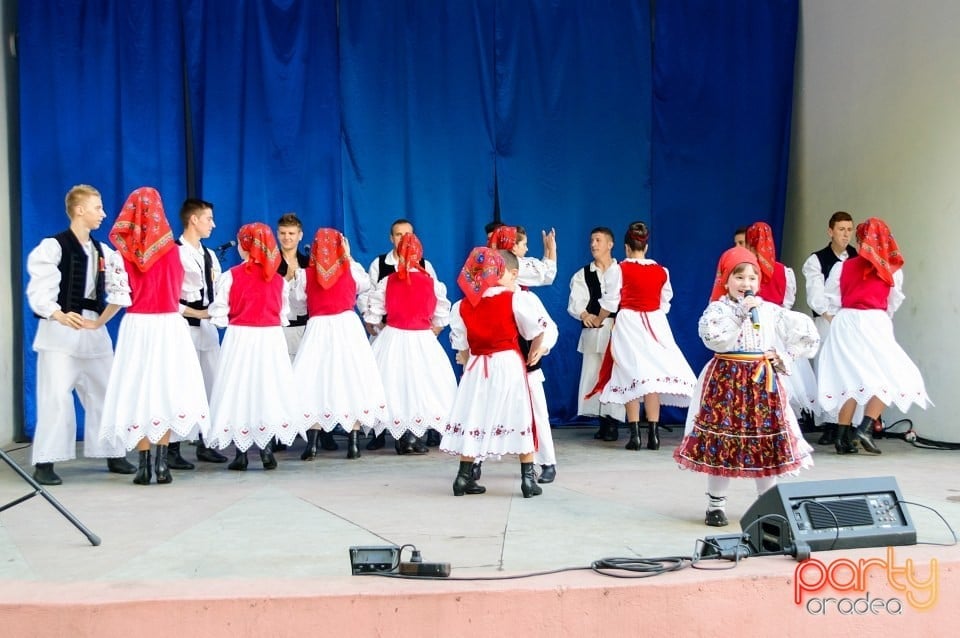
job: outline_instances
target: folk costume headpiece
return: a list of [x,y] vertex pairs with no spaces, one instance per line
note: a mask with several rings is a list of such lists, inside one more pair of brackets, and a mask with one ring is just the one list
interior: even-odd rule
[[466,299],[471,305],[476,306],[486,290],[497,285],[505,270],[505,264],[503,258],[498,251],[487,247],[477,247],[472,250],[465,263],[457,280],[458,285],[463,292]]
[[133,191],[128,197],[109,234],[112,243],[123,257],[137,266],[141,272],[146,272],[164,255],[175,247],[172,231],[164,212],[162,201],[158,192],[153,187],[142,187]]
[[718,263],[713,289],[711,295],[711,301],[715,301],[723,297],[726,293],[725,285],[732,271],[739,265],[745,263],[749,263],[760,273],[757,257],[749,250],[740,246],[727,249],[721,256]]
[[888,225],[882,219],[871,217],[858,225],[856,229],[856,235],[859,245],[859,255],[869,261],[876,271],[879,277],[890,286],[894,285],[893,274],[903,266],[904,259]]
[[324,289],[328,289],[336,283],[342,275],[350,271],[350,258],[347,252],[342,233],[332,228],[320,228],[316,233],[311,247],[310,260],[310,267],[314,269],[319,285]]
[[237,239],[239,247],[248,255],[246,265],[248,270],[253,266],[260,267],[265,282],[271,280],[281,261],[281,254],[271,228],[265,224],[260,222],[243,225],[238,232]]
[[411,232],[402,236],[397,247],[398,262],[396,271],[400,280],[408,280],[409,272],[413,269],[420,269],[423,258],[423,250],[421,242],[416,235]]
[[499,226],[492,233],[488,241],[488,247],[494,249],[513,250],[517,241],[517,228],[514,226]]
[[776,262],[776,250],[771,227],[766,222],[756,222],[747,228],[745,235],[746,246],[755,252],[761,275],[761,283],[767,283],[772,279]]

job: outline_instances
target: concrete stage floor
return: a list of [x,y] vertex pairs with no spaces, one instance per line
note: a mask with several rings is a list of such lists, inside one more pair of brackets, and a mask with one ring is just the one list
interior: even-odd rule
[[[321,635],[406,635],[394,625],[385,625],[397,599],[456,592],[493,592],[500,583],[414,582],[351,576],[347,549],[353,545],[414,544],[428,562],[451,562],[453,577],[494,576],[588,565],[601,557],[689,556],[698,537],[739,531],[738,518],[755,500],[753,481],[734,481],[728,504],[729,527],[720,529],[703,526],[705,477],[678,469],[670,456],[680,439],[680,426],[664,434],[660,451],[626,452],[624,431],[616,444],[594,441],[594,426],[554,428],[558,457],[558,479],[537,498],[521,498],[517,460],[487,461],[482,480],[487,494],[455,498],[450,491],[458,461],[434,448],[425,456],[397,456],[391,444],[356,461],[345,460],[345,438],[338,436],[339,452],[322,452],[314,462],[299,461],[302,442],[278,455],[279,469],[265,473],[253,451],[248,472],[228,472],[226,465],[198,464],[196,471],[175,471],[172,485],[135,486],[129,476],[108,474],[103,461],[83,459],[55,466],[65,484],[48,490],[103,541],[96,548],[39,495],[0,514],[0,625],[17,629],[3,636],[58,635],[63,615],[43,611],[59,604],[79,604],[84,610],[68,629],[75,636],[110,620],[140,635],[169,635],[170,625],[136,629],[136,621],[98,607],[160,600],[202,614],[183,602],[252,597],[269,616],[262,625],[241,623],[228,633],[235,636],[267,631],[286,636],[284,621],[298,618],[290,598],[334,596],[346,624]],[[792,599],[795,562],[787,557],[750,558],[731,570],[711,573],[690,569],[639,581],[622,581],[583,571],[504,582],[527,592],[589,591],[583,604],[594,611],[608,598],[619,610],[668,597],[642,632],[711,635],[721,626],[676,624],[686,592],[711,592],[724,601],[723,579],[741,579],[747,601],[756,598],[757,579],[773,579],[762,589],[777,600],[769,622],[777,624],[777,609],[800,614]],[[882,440],[883,455],[836,456],[831,449],[817,446],[816,467],[786,482],[894,475],[905,499],[935,508],[956,529],[960,529],[960,452],[919,450],[899,440]],[[940,606],[924,614],[910,610],[872,629],[878,636],[916,625],[917,618],[925,617],[933,634],[955,635],[944,619],[960,619],[956,606],[942,597],[957,590],[960,547],[920,546],[896,550],[922,564],[935,557],[940,563]],[[534,627],[495,631],[507,635],[587,635],[594,626],[598,635],[635,635],[620,620],[604,629],[606,613],[587,620],[581,613],[563,623],[541,620],[527,610]],[[953,539],[942,521],[927,509],[909,507],[921,543],[950,543]],[[0,462],[0,505],[30,491],[26,483]],[[497,625],[478,619],[469,632],[421,624],[415,635],[489,635]],[[345,603],[359,611],[359,601],[381,611],[350,629]],[[814,553],[823,562],[840,557],[884,556],[884,549]],[[29,447],[12,450],[11,457],[29,471]],[[703,605],[692,597],[687,615],[696,615]],[[227,606],[216,613],[221,620],[239,612]],[[426,609],[446,609],[442,603],[422,601]],[[451,622],[464,621],[463,601]],[[184,444],[185,457],[195,460],[194,449]],[[832,620],[871,623],[869,617]],[[40,619],[43,631],[28,630]],[[899,625],[913,611],[911,625]]]

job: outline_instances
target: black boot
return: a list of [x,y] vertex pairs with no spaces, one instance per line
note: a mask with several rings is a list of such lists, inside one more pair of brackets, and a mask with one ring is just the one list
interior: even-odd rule
[[273,453],[272,442],[268,442],[260,451],[260,456],[264,470],[272,470],[277,468],[278,464]]
[[248,468],[248,459],[247,452],[237,449],[234,460],[228,465],[228,470],[244,471]]
[[521,490],[524,498],[528,498],[542,494],[542,488],[540,488],[535,479],[534,472],[533,463],[521,463]]
[[478,485],[472,475],[473,462],[468,461],[461,461],[459,465],[458,473],[453,484],[453,494],[456,496],[461,496],[465,494],[481,494],[486,491],[485,487]]
[[135,484],[142,485],[148,485],[152,479],[151,456],[149,449],[143,451],[139,451],[139,466],[133,481]]
[[426,445],[429,447],[437,447],[441,444],[442,437],[439,431],[432,429],[428,429],[426,437]]
[[413,454],[421,455],[429,453],[429,449],[423,437],[417,437],[411,432],[407,432],[411,441],[411,447]]
[[617,441],[619,437],[619,429],[620,421],[616,420],[611,417],[608,420],[608,424],[607,429],[603,437],[603,441],[610,442]]
[[386,429],[379,434],[374,437],[365,447],[366,450],[371,451],[377,450],[383,448],[385,445],[385,439]]
[[358,442],[359,434],[359,430],[353,430],[348,433],[348,442],[347,459],[358,459],[361,455]]
[[652,450],[658,450],[660,447],[660,442],[659,431],[660,423],[657,421],[648,422],[648,432],[647,449]]
[[33,477],[36,482],[42,485],[47,485],[49,486],[62,484],[62,479],[53,471],[53,463],[36,463]]
[[288,449],[288,446],[279,441],[275,436],[271,442],[272,448],[274,452],[280,451],[284,451]]
[[878,446],[873,442],[873,434],[874,420],[872,417],[864,416],[862,421],[855,431],[855,435],[861,446],[867,452],[873,454],[881,454],[882,452]]
[[338,443],[334,440],[332,433],[324,430],[319,430],[319,440],[321,448],[326,451],[335,451],[339,449]]
[[858,448],[856,447],[851,439],[852,425],[838,425],[838,432],[835,444],[836,453],[841,455],[846,454],[855,454],[859,452]]
[[545,484],[551,483],[555,480],[556,474],[556,469],[555,465],[541,465],[541,472],[540,476],[537,481],[538,483]]
[[405,431],[401,436],[395,439],[395,448],[398,455],[404,455],[413,453],[413,441],[414,439],[409,431]]
[[641,446],[639,431],[640,426],[639,422],[630,422],[627,424],[630,432],[630,437],[624,448],[628,450],[639,450]]
[[475,461],[472,465],[471,472],[471,476],[475,482],[480,479],[482,474],[482,461]]
[[170,470],[191,470],[195,469],[195,465],[187,461],[181,454],[181,442],[171,442],[168,446],[168,455],[167,464]]
[[157,445],[156,449],[155,468],[156,480],[157,484],[167,484],[172,482],[172,477],[168,463],[168,445]]
[[107,458],[107,466],[109,472],[114,473],[128,475],[136,473],[136,467],[127,461],[125,456]]
[[198,461],[217,463],[223,463],[227,461],[227,457],[221,454],[215,449],[207,447],[204,442],[202,436],[200,436],[197,443],[196,452]]
[[300,456],[301,460],[306,461],[315,460],[317,453],[317,444],[319,433],[318,429],[311,429],[306,432],[307,438],[307,443],[306,447]]
[[838,437],[838,425],[834,423],[825,422],[822,427],[822,431],[821,435],[817,441],[817,444],[822,445],[835,445]]
[[600,416],[599,419],[600,424],[598,429],[593,438],[596,440],[604,440],[609,426],[609,418],[605,416]]

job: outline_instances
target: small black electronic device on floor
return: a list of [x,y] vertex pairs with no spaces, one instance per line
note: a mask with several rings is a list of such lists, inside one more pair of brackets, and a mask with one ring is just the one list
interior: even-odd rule
[[400,548],[396,546],[353,546],[349,549],[352,571],[352,575],[395,571],[399,565]]

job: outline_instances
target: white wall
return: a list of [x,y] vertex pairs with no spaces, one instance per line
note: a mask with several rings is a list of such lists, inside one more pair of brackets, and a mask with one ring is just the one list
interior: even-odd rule
[[8,36],[15,28],[15,4],[5,0],[0,6],[0,55],[0,122],[0,310],[0,378],[0,446],[8,447],[13,438],[14,408],[13,394],[15,386],[20,393],[21,382],[14,382],[13,373],[14,344],[12,320],[11,251],[10,226],[9,221],[11,217],[10,176],[9,164],[11,160],[10,137],[8,126],[8,84],[10,80],[10,66],[15,64],[8,49]]
[[[857,220],[878,215],[889,223],[906,259],[904,292],[908,298],[893,319],[898,340],[922,371],[930,398],[939,406],[923,411],[915,408],[908,413],[922,437],[960,442],[960,423],[953,415],[951,393],[960,391],[956,386],[960,341],[958,330],[958,246],[960,242],[960,41],[960,3],[953,0],[802,0],[794,114],[793,142],[787,208],[784,261],[798,269],[807,254],[827,244],[826,221],[835,210],[846,210]],[[885,414],[888,423],[901,416],[894,407]]]

